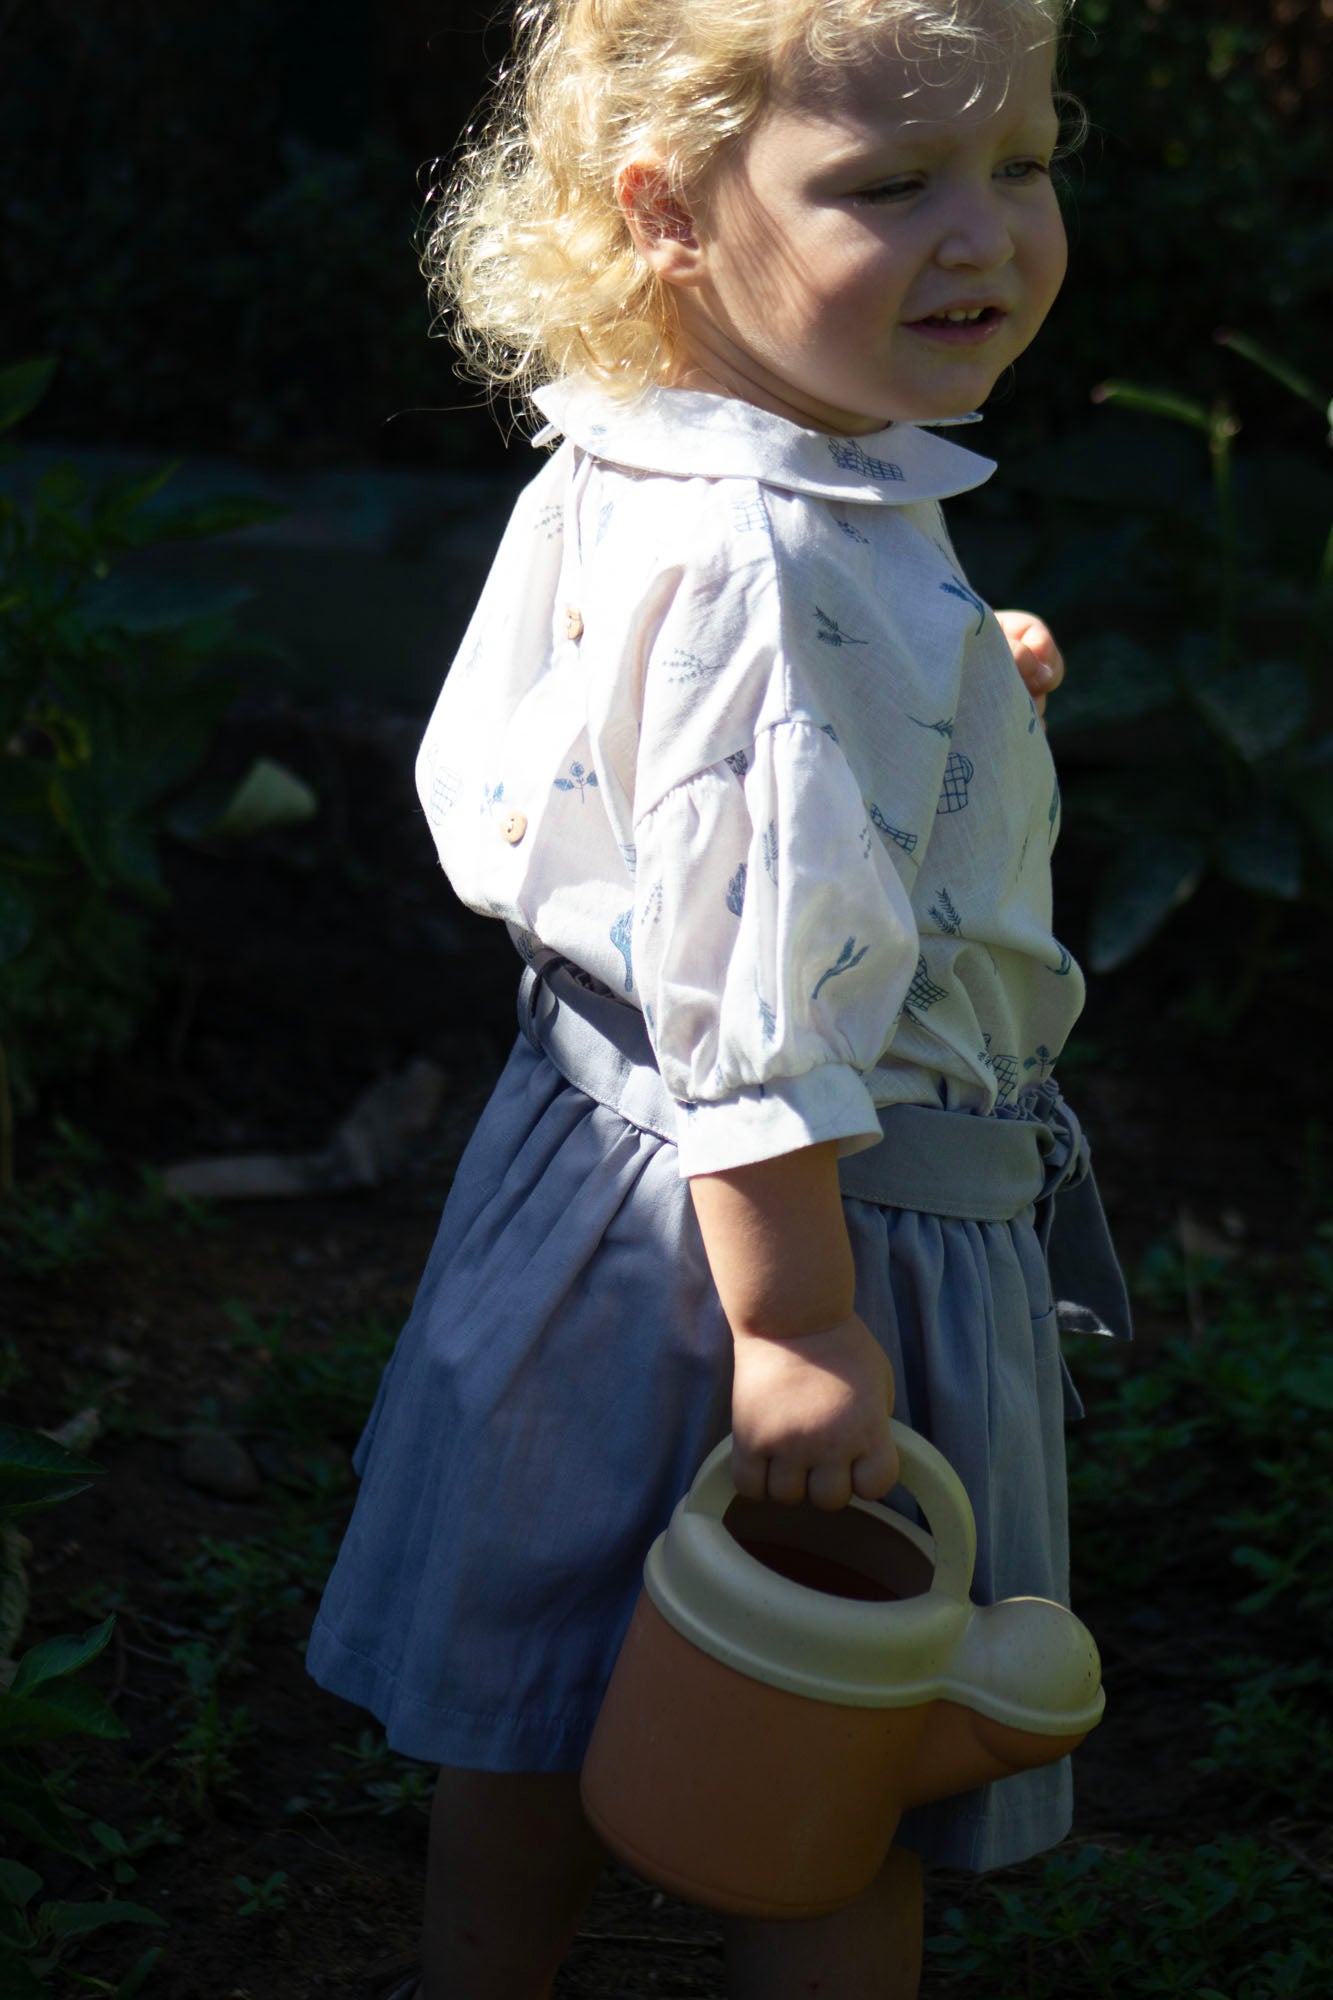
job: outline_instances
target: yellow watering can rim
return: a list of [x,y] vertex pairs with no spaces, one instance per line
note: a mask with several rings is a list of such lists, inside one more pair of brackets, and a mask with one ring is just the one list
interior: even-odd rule
[[[919,1595],[883,1604],[829,1595],[778,1574],[748,1553],[726,1528],[724,1516],[737,1495],[731,1475],[729,1437],[709,1455],[644,1564],[647,1594],[669,1623],[703,1652],[755,1680],[810,1698],[845,1706],[899,1708],[941,1698],[958,1700],[1001,1721],[1042,1733],[1061,1734],[1093,1725],[1103,1706],[1097,1650],[1085,1627],[1064,1608],[1040,1599],[1018,1599],[981,1611],[968,1598],[976,1547],[974,1518],[963,1485],[941,1454],[918,1434],[895,1421],[893,1428],[903,1468],[902,1484],[921,1502],[934,1534],[935,1568],[930,1587]],[[851,1505],[920,1546],[921,1533],[882,1504],[853,1500]]]

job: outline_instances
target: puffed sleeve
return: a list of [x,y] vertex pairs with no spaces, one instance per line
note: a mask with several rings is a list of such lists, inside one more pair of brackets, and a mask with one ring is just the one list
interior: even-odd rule
[[856,778],[832,732],[813,719],[785,717],[761,728],[747,746],[674,785],[647,809],[636,824],[637,871],[633,942],[636,981],[664,1080],[677,1102],[680,1168],[684,1176],[732,1168],[832,1139],[847,1153],[878,1142],[881,1126],[861,1073],[876,1063],[889,1041],[917,960],[916,930],[906,891],[870,821]]

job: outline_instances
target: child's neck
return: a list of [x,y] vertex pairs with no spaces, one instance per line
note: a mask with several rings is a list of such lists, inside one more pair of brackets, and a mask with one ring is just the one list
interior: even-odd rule
[[826,410],[793,401],[782,393],[782,388],[746,357],[743,363],[726,354],[692,348],[679,356],[664,379],[664,386],[717,395],[742,401],[805,429],[833,435],[867,435],[890,427],[888,420]]

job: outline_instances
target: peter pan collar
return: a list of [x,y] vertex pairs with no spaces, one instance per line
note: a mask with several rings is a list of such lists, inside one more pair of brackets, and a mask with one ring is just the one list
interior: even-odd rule
[[921,500],[943,499],[982,485],[995,470],[995,462],[953,444],[912,423],[896,423],[880,431],[854,438],[807,430],[740,400],[696,391],[650,387],[632,402],[615,401],[587,377],[570,377],[540,389],[533,399],[549,422],[532,442],[542,445],[560,434],[597,459],[633,469],[679,476],[745,477],[785,490],[836,500],[899,505]]

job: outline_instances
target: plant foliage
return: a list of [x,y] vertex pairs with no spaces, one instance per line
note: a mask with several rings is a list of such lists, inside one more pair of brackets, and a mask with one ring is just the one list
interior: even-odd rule
[[1218,1660],[1180,1649],[1212,1735],[1211,1750],[1196,1762],[1223,1831],[1201,1844],[1071,1842],[1030,1869],[1010,1871],[947,1911],[928,1948],[938,1977],[969,1992],[994,1992],[1018,2000],[1120,2000],[1121,1995],[1178,1996],[1178,2000],[1322,2000],[1333,1972],[1333,1923],[1323,1862],[1333,1798],[1333,1668],[1333,1366],[1326,1345],[1333,1294],[1333,1226],[1316,1231],[1298,1285],[1277,1291],[1260,1270],[1241,1275],[1205,1268],[1175,1243],[1156,1246],[1138,1286],[1163,1311],[1200,1296],[1208,1314],[1193,1336],[1170,1339],[1138,1370],[1087,1352],[1091,1438],[1077,1425],[1070,1437],[1072,1537],[1080,1570],[1104,1590],[1160,1604],[1190,1572],[1217,1576],[1219,1550],[1228,1551],[1236,1590],[1226,1609],[1236,1651]]
[[[428,314],[412,242],[427,160],[451,154],[506,46],[509,9],[459,0],[444,32],[429,0],[320,13],[260,0],[235,0],[225,11],[177,6],[142,10],[131,38],[103,8],[20,7],[6,27],[7,105],[0,131],[0,178],[7,191],[0,271],[12,341],[67,357],[63,434],[134,444],[345,460],[409,437],[413,448],[457,466],[460,447],[499,454],[500,438],[483,413],[473,428],[460,416],[447,347],[427,341]],[[1064,171],[1073,278],[1009,403],[993,411],[994,428],[1050,436],[1076,422],[1093,381],[1138,371],[1147,352],[1168,380],[1192,378],[1207,401],[1218,358],[1198,354],[1201,327],[1237,320],[1313,368],[1327,339],[1323,295],[1333,253],[1319,87],[1327,85],[1331,24],[1313,0],[1080,0],[1073,13],[1065,83],[1087,108],[1093,130]],[[235,105],[245,103],[246,145],[235,145]],[[423,404],[432,414],[404,425],[387,420]]]
[[[1333,855],[1333,711],[1328,706],[1333,569],[1333,480],[1314,454],[1323,450],[1327,399],[1297,371],[1247,338],[1226,334],[1219,339],[1318,412],[1308,457],[1271,453],[1238,464],[1233,442],[1241,426],[1225,400],[1206,407],[1187,397],[1122,383],[1104,384],[1097,398],[1192,430],[1204,448],[1209,482],[1202,484],[1190,457],[1156,445],[1152,431],[1091,433],[1063,451],[1067,495],[1090,525],[1060,539],[1030,589],[1064,601],[1086,634],[1070,648],[1070,681],[1051,714],[1056,741],[1086,733],[1100,773],[1074,794],[1081,817],[1098,828],[1113,852],[1092,918],[1089,955],[1093,970],[1109,971],[1134,955],[1211,872],[1241,892],[1243,902],[1277,904],[1327,896]],[[1061,472],[1048,455],[1027,467],[1025,477],[1059,493]]]
[[[85,1634],[48,1639],[22,1654],[0,1696],[0,1825],[6,1845],[17,1836],[25,1852],[35,1849],[71,1857],[92,1868],[97,1865],[49,1774],[32,1753],[35,1748],[78,1737],[116,1741],[128,1733],[105,1699],[80,1676],[110,1640],[115,1618],[108,1616]],[[115,1923],[163,1926],[162,1917],[141,1906],[119,1900],[62,1901],[42,1897],[43,1879],[24,1859],[0,1852],[0,1989],[8,2000],[43,2000],[68,1943]],[[39,1433],[0,1426],[0,1523],[7,1525],[33,1510],[51,1506],[89,1486],[100,1470]],[[150,1953],[134,1970],[145,1973],[157,1953]]]
[[[173,467],[92,488],[74,468],[58,464],[33,481],[27,501],[0,491],[0,1039],[14,1096],[28,1102],[44,1077],[91,1064],[126,1043],[153,989],[149,919],[167,901],[160,844],[175,812],[189,831],[247,830],[314,810],[300,783],[271,765],[256,767],[230,805],[214,806],[207,824],[183,796],[234,693],[222,663],[241,648],[232,618],[246,591],[193,585],[144,572],[132,559],[151,545],[214,535],[272,518],[268,504],[241,499],[175,508],[163,498]],[[49,383],[54,364],[40,359],[0,371],[0,432],[8,431],[36,405]],[[0,439],[0,465],[16,460],[15,448]]]

